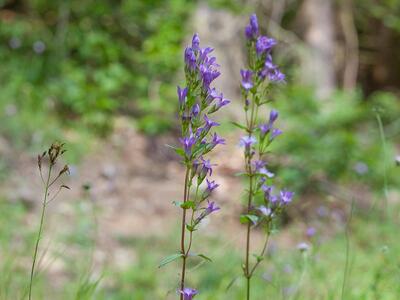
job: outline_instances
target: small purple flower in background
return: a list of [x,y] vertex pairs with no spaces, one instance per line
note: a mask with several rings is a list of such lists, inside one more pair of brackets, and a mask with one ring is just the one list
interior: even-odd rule
[[186,86],[184,89],[179,88],[181,87],[179,86],[177,86],[177,92],[180,106],[182,106],[185,102],[187,95],[188,90]]
[[316,229],[313,227],[308,227],[306,231],[306,233],[307,237],[311,238],[312,237],[316,234]]
[[292,200],[293,195],[294,197],[294,193],[289,191],[283,190],[280,193],[280,199],[282,204],[287,204],[291,202]]
[[302,242],[298,244],[296,248],[302,252],[306,252],[306,251],[310,250],[310,246],[309,244],[305,242]]
[[362,162],[357,162],[354,166],[354,170],[357,174],[362,175],[366,174],[368,171],[369,170],[368,165]]
[[258,55],[261,55],[270,51],[276,43],[276,42],[273,38],[269,38],[265,36],[261,36],[257,38],[256,45],[256,51]]
[[198,291],[192,288],[183,288],[185,289],[178,291],[183,295],[183,299],[186,300],[191,300],[195,297],[194,296],[198,294]]
[[253,74],[251,70],[242,70],[240,71],[242,78],[242,83],[241,81],[242,87],[246,90],[248,90],[252,88],[253,87],[252,76]]
[[243,136],[240,140],[239,145],[246,148],[250,148],[253,145],[257,143],[257,141],[255,137],[251,136]]

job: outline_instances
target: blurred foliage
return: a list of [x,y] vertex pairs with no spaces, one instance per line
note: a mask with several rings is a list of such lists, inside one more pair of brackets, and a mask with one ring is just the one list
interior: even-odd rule
[[[385,170],[389,179],[389,184],[396,185],[400,184],[395,165],[395,143],[400,133],[400,126],[399,122],[400,108],[397,97],[390,93],[381,92],[372,94],[366,101],[360,91],[351,93],[347,92],[337,91],[329,100],[323,101],[316,100],[311,89],[293,85],[283,89],[277,96],[277,100],[275,104],[280,110],[285,133],[275,145],[274,152],[286,154],[290,161],[283,163],[289,166],[282,169],[280,173],[287,185],[302,190],[306,188],[319,186],[313,183],[324,181],[344,181],[351,182],[355,180],[369,184],[373,187],[382,187]],[[383,120],[385,132],[386,153],[382,144],[376,117],[377,112]]]
[[29,139],[36,130],[57,128],[55,120],[62,120],[61,126],[77,126],[101,133],[106,133],[111,127],[113,114],[118,111],[136,116],[139,120],[139,126],[148,133],[156,133],[171,127],[170,117],[175,108],[168,103],[174,100],[175,89],[171,84],[182,59],[182,40],[186,33],[184,24],[193,2],[182,0],[165,1],[161,0],[120,1],[118,5],[113,1],[104,0],[98,1],[54,1],[36,0],[34,1],[0,1],[0,58],[3,63],[0,73],[1,90],[0,97],[0,117],[3,121],[0,133],[10,135],[13,139],[19,134],[25,135],[21,139]]

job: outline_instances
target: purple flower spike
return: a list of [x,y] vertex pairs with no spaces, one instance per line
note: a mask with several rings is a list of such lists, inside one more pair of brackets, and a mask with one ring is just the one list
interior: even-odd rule
[[220,209],[220,207],[217,207],[215,204],[215,202],[212,202],[208,201],[208,204],[205,211],[206,211],[206,215],[208,215]]
[[192,148],[193,146],[196,142],[197,141],[195,137],[194,137],[192,133],[189,137],[180,138],[180,141],[183,146],[185,153],[188,156],[190,156],[192,152]]
[[280,193],[280,200],[282,204],[287,204],[291,202],[294,195],[294,193],[290,191],[282,190]]
[[191,300],[195,297],[194,296],[198,294],[198,291],[192,288],[183,288],[185,289],[178,291],[183,295],[184,299],[185,300]]
[[257,143],[257,141],[255,137],[251,136],[243,136],[240,140],[239,145],[246,148],[250,148],[253,145]]
[[192,41],[192,46],[193,50],[199,50],[200,48],[200,39],[198,34],[196,32],[193,36]]
[[256,51],[258,55],[261,55],[268,52],[272,49],[272,47],[276,45],[277,42],[272,38],[269,38],[265,36],[259,36],[256,42]]
[[242,78],[242,83],[241,81],[242,87],[246,90],[248,90],[252,88],[253,86],[252,78],[253,72],[250,70],[242,70],[240,71]]
[[250,23],[246,26],[245,30],[245,34],[247,39],[251,39],[255,38],[258,34],[259,29],[258,26],[257,16],[254,14],[253,13],[250,17]]
[[217,133],[214,133],[211,143],[213,147],[214,147],[220,144],[223,145],[225,145],[225,139],[222,138],[217,135]]
[[215,183],[214,179],[213,181],[208,181],[210,180],[206,179],[207,187],[208,192],[210,193],[220,185],[216,183]]
[[177,87],[177,92],[180,105],[181,107],[184,104],[186,99],[188,90],[186,86],[184,89],[181,89],[178,85]]

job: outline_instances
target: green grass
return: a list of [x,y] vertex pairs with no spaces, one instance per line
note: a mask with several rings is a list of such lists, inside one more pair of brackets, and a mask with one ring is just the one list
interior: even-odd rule
[[[78,254],[73,257],[63,257],[69,267],[61,287],[54,283],[59,281],[45,272],[40,273],[35,282],[34,299],[134,299],[175,299],[175,292],[178,280],[178,264],[174,262],[160,269],[157,268],[159,260],[175,251],[177,239],[173,231],[169,233],[163,238],[155,237],[138,238],[134,237],[118,239],[119,244],[136,255],[133,264],[117,268],[111,264],[105,264],[100,273],[92,274],[88,263],[93,252],[93,244],[89,241],[93,230],[89,215],[82,213],[79,204],[75,209],[75,214],[78,220],[72,224],[68,235],[56,238],[64,242],[64,246],[77,248]],[[344,224],[336,230],[332,220],[320,220],[318,233],[312,242],[312,250],[303,254],[294,247],[275,245],[259,269],[254,279],[252,293],[253,299],[294,299],[298,300],[321,299],[340,299],[346,259],[346,242],[344,232]],[[394,222],[397,216],[392,216],[385,220],[377,213],[366,214],[356,210],[350,225],[349,275],[346,284],[345,299],[365,299],[396,300],[400,292],[400,256],[400,241],[398,237],[398,223]],[[21,205],[0,200],[0,296],[0,300],[13,299],[22,299],[29,280],[29,271],[34,234],[34,227],[26,225],[27,210]],[[207,238],[199,232],[195,248],[212,257],[213,263],[204,263],[200,260],[192,259],[189,270],[189,284],[202,292],[196,299],[243,299],[244,281],[240,276],[241,268],[242,251],[220,238]],[[294,240],[300,242],[297,225],[293,224],[284,230],[292,231]],[[392,207],[392,211],[398,208]]]

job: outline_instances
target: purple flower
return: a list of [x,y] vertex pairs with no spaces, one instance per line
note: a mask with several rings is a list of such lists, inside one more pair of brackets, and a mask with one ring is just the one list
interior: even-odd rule
[[194,70],[196,67],[196,57],[194,52],[192,48],[188,47],[185,50],[184,57],[186,66],[191,70]]
[[272,47],[276,45],[276,41],[272,38],[269,38],[265,36],[261,36],[257,38],[256,45],[256,51],[258,55],[261,55],[268,52],[272,49]]
[[220,209],[220,207],[217,207],[215,204],[215,202],[212,202],[208,201],[208,204],[205,210],[206,215],[208,215]]
[[283,132],[283,131],[277,128],[274,128],[272,131],[270,138],[271,141],[276,137],[282,134]]
[[209,119],[207,115],[204,115],[204,122],[205,120],[204,130],[208,131],[214,126],[219,126],[220,124],[211,120],[212,119]]
[[210,180],[206,179],[207,187],[207,191],[210,193],[219,186],[219,184],[215,183],[214,179],[213,181],[208,181]]
[[191,300],[195,297],[194,296],[198,294],[198,291],[194,289],[190,288],[183,288],[185,289],[178,291],[183,295],[184,299],[185,300]]
[[272,125],[277,119],[279,115],[278,111],[274,110],[273,108],[270,113],[269,119],[269,123]]
[[310,245],[305,242],[302,242],[297,245],[297,249],[301,251],[301,252],[305,252],[309,250],[310,249]]
[[212,173],[212,167],[217,165],[215,164],[211,164],[210,160],[206,160],[202,157],[199,159],[201,160],[200,165],[201,167],[199,177],[203,179],[208,173],[211,177]]
[[178,85],[177,87],[177,92],[180,106],[182,106],[185,102],[185,100],[187,96],[188,88],[186,87],[183,89],[181,89]]
[[220,144],[224,145],[225,143],[225,139],[222,138],[217,135],[217,133],[214,133],[211,143],[212,145],[212,147],[214,147]]
[[265,199],[266,199],[272,203],[276,203],[278,199],[278,197],[277,196],[272,194],[274,187],[275,186],[270,186],[264,185],[260,188],[263,190]]
[[259,126],[261,133],[262,138],[270,131],[272,126],[270,125],[272,124],[268,123],[264,124],[266,123],[262,124]]
[[184,150],[187,156],[190,156],[192,152],[192,148],[194,144],[195,144],[197,140],[193,134],[189,134],[191,135],[188,137],[181,138],[179,139],[184,148]]
[[192,49],[196,51],[197,50],[199,50],[200,46],[200,39],[198,34],[196,32],[193,36],[192,41]]
[[272,57],[269,53],[266,57],[265,63],[264,64],[264,68],[260,71],[259,76],[263,79],[268,76],[269,80],[272,82],[284,82],[285,80],[285,75],[279,71],[278,67],[272,63]]
[[268,208],[263,205],[262,204],[259,208],[258,206],[258,210],[264,215],[267,216],[267,217],[271,215],[272,212],[271,208]]
[[240,140],[239,145],[246,148],[250,148],[253,145],[257,143],[257,141],[255,137],[251,136],[243,136]]
[[260,174],[264,175],[269,178],[270,178],[274,177],[274,173],[271,172],[264,167],[263,167],[259,169],[258,172]]
[[248,90],[252,88],[253,86],[252,78],[253,72],[250,70],[243,70],[243,68],[240,72],[242,77],[242,83],[241,81],[242,87],[246,90]]
[[308,227],[306,231],[306,235],[309,237],[313,237],[316,233],[316,229],[313,227]]
[[253,13],[250,17],[250,21],[248,25],[246,26],[245,30],[245,34],[247,39],[251,39],[255,38],[258,34],[258,25],[257,16],[254,14]]
[[210,65],[210,66],[204,65],[206,64],[201,64],[199,68],[203,84],[203,86],[208,89],[212,81],[216,79],[221,73],[215,69]]
[[221,95],[218,97],[217,97],[213,99],[217,99],[215,104],[213,106],[209,111],[208,113],[212,113],[219,110],[222,107],[230,103],[229,99],[223,98],[222,92]]
[[287,204],[291,202],[294,195],[294,193],[290,191],[283,190],[281,191],[280,192],[280,200],[282,204]]
[[280,83],[285,82],[285,75],[278,70],[280,69],[274,69],[273,71],[268,74],[269,80],[272,82],[276,82]]
[[261,160],[257,160],[253,161],[253,164],[256,171],[261,170],[259,169],[263,168],[266,164],[267,163]]

